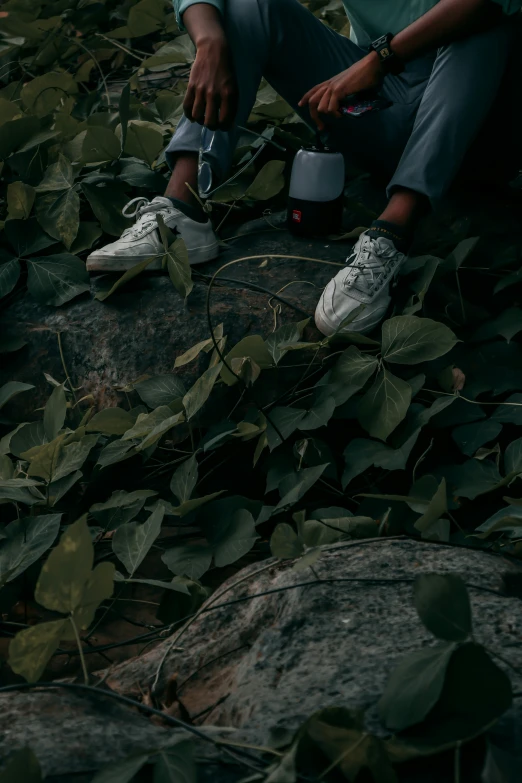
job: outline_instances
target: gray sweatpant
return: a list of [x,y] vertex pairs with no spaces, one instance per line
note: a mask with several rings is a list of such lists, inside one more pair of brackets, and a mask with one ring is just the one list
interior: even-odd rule
[[[512,39],[512,23],[505,22],[489,30],[442,48],[431,55],[409,62],[401,75],[385,77],[381,92],[394,103],[389,109],[355,118],[346,117],[329,121],[332,144],[359,165],[393,173],[388,189],[389,196],[398,187],[406,187],[426,195],[435,204],[449,189],[493,106],[506,70]],[[341,72],[366,55],[366,51],[326,26],[296,0],[227,0],[224,23],[234,62],[239,91],[238,126],[245,126],[253,107],[262,76],[311,125],[310,115],[296,105],[309,89]],[[227,177],[239,132],[235,128],[228,132],[217,131],[212,145],[211,165],[219,181]],[[170,166],[179,152],[199,151],[202,127],[183,118],[165,153]]]

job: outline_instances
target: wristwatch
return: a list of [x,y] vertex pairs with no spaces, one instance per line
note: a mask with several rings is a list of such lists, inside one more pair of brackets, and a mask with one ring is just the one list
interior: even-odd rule
[[377,39],[372,42],[369,47],[369,52],[376,52],[379,58],[382,67],[386,74],[398,75],[404,71],[405,65],[396,54],[392,50],[390,44],[394,37],[390,32]]

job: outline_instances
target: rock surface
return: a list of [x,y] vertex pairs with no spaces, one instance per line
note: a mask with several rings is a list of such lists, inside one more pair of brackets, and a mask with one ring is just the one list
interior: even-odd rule
[[[124,289],[102,303],[85,294],[59,308],[41,306],[28,296],[18,299],[4,311],[0,320],[0,329],[15,333],[27,341],[27,346],[10,356],[0,369],[0,385],[13,379],[38,385],[36,393],[17,397],[8,410],[14,420],[27,415],[47,398],[50,388],[43,376],[44,371],[61,380],[64,373],[56,332],[61,333],[64,357],[72,380],[101,405],[113,405],[121,398],[115,387],[134,381],[143,374],[155,375],[171,372],[176,357],[192,345],[209,336],[206,312],[207,281],[198,280],[186,304],[180,298],[167,277],[144,273]],[[280,294],[299,308],[299,313],[283,304],[277,324],[301,320],[305,314],[312,316],[322,288],[338,270],[337,266],[275,256],[311,257],[336,264],[343,263],[354,241],[309,240],[294,238],[281,228],[284,216],[279,213],[268,219],[259,219],[224,233],[227,243],[218,260],[199,268],[198,272],[211,275],[224,264],[248,256],[262,256],[258,259],[233,264],[221,274]],[[522,241],[519,196],[494,197],[478,192],[463,199],[450,199],[420,228],[412,253],[444,256],[463,238],[480,235],[482,239],[476,254],[476,265],[489,266],[505,247]],[[270,293],[243,287],[240,282],[214,287],[211,300],[212,324],[223,323],[231,345],[250,334],[268,334],[274,329],[274,311],[270,304]],[[384,205],[384,190],[368,179],[356,179],[347,189],[348,206],[345,215],[346,227],[368,226]],[[92,292],[96,292],[107,281],[93,277]],[[111,275],[111,283],[119,276]]]
[[[347,542],[325,550],[313,570],[294,571],[291,564],[269,561],[249,567],[221,587],[181,636],[175,635],[148,652],[109,671],[106,682],[111,689],[141,700],[150,690],[162,659],[166,657],[158,681],[158,701],[166,701],[169,684],[176,679],[180,701],[196,724],[234,727],[234,736],[262,745],[268,741],[271,727],[297,728],[310,714],[325,706],[366,707],[368,727],[380,731],[374,708],[391,670],[404,655],[434,642],[419,621],[412,603],[412,581],[418,574],[432,571],[459,573],[468,585],[473,609],[475,637],[516,667],[522,635],[521,599],[503,595],[503,574],[521,568],[498,555],[402,539]],[[0,755],[29,743],[49,774],[62,775],[94,769],[130,751],[163,742],[173,732],[156,726],[127,708],[93,699],[61,694],[42,693],[22,696],[0,695]],[[212,769],[212,783],[230,783],[237,779],[232,771]],[[516,692],[522,690],[522,676],[508,668]],[[510,718],[503,729],[505,737],[514,727]],[[110,749],[101,736],[110,738]]]

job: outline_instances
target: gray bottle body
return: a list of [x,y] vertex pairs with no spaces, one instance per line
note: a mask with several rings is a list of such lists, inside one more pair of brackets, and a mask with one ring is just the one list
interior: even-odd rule
[[309,149],[301,149],[296,155],[293,164],[290,183],[287,220],[289,229],[294,233],[305,235],[324,235],[338,233],[342,222],[343,197],[345,178],[345,167],[343,155],[325,148],[320,149],[314,147]]

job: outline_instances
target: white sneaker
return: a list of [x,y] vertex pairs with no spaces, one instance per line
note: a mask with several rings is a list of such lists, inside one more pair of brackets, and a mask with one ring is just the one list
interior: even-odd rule
[[[186,243],[190,265],[196,265],[209,261],[217,257],[219,250],[218,242],[209,220],[203,223],[193,220],[177,209],[167,197],[156,197],[150,202],[147,198],[140,197],[132,200],[124,207],[123,214],[127,217],[137,217],[135,225],[125,230],[120,239],[93,252],[87,257],[87,271],[92,272],[124,271],[155,255],[159,257],[148,266],[150,270],[160,269],[164,251],[156,216],[161,214],[165,223],[171,230],[176,229]],[[136,205],[133,212],[129,212],[128,207]]]
[[318,329],[326,336],[334,334],[355,309],[364,306],[360,313],[340,331],[370,332],[379,324],[384,317],[391,301],[390,292],[390,284],[407,256],[397,250],[392,241],[383,237],[373,238],[364,232],[354,247],[352,255],[348,257],[347,264],[330,282],[325,289],[316,309],[315,320]]

